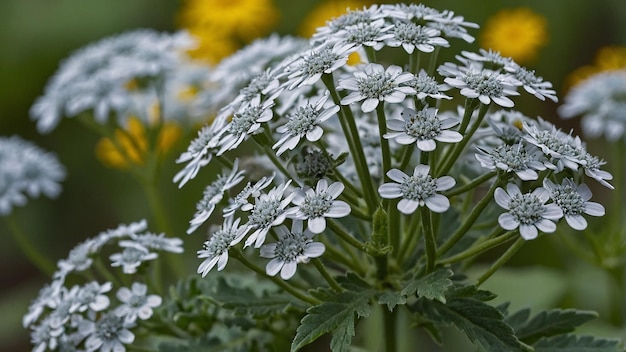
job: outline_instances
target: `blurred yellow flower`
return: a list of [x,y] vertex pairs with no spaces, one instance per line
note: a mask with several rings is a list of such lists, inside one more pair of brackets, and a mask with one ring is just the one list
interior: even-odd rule
[[306,38],[313,35],[318,27],[325,25],[328,20],[339,16],[345,14],[347,9],[356,10],[372,4],[372,1],[346,0],[326,0],[319,3],[316,8],[313,9],[302,22],[299,29],[299,34]]
[[[103,138],[96,144],[96,156],[107,167],[122,169],[127,169],[134,165],[141,166],[145,164],[146,159],[149,149],[149,144],[145,128],[143,122],[139,119],[135,117],[129,118],[125,129],[117,129],[114,133],[113,139],[107,138]],[[174,144],[180,137],[182,133],[180,126],[174,122],[166,122],[161,127],[157,139],[155,152],[159,155],[164,155]]]
[[274,27],[278,20],[279,16],[278,10],[275,6],[272,0],[184,0],[178,14],[178,20],[180,25],[185,28],[194,28],[219,29],[222,33],[230,34],[247,41],[266,35]]
[[534,12],[528,8],[517,8],[515,9],[507,9],[499,11],[487,21],[481,33],[480,41],[484,48],[500,52],[502,56],[513,58],[517,63],[526,63],[533,60],[537,55],[538,49],[548,42],[547,23],[546,18]]
[[566,83],[566,87],[571,87],[579,83],[592,75],[605,71],[617,70],[626,68],[626,47],[618,46],[606,46],[599,49],[594,59],[593,64],[580,67],[572,72],[567,78]]
[[197,26],[188,28],[187,29],[192,36],[195,37],[198,42],[196,47],[188,51],[188,53],[192,58],[205,61],[211,64],[216,64],[222,59],[234,53],[240,46],[239,41],[230,34],[210,27],[205,27]]

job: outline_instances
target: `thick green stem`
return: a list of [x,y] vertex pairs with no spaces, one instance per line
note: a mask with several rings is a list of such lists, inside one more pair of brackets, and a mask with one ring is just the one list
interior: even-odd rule
[[427,207],[423,206],[421,209],[422,224],[423,228],[425,250],[427,262],[426,268],[427,274],[433,271],[435,266],[436,256],[437,258],[436,240],[432,225],[431,212]]
[[471,247],[464,251],[452,256],[443,259],[438,262],[443,265],[455,263],[475,256],[509,241],[517,235],[517,231],[510,231],[495,238],[485,240]]
[[386,305],[380,305],[383,312],[383,319],[385,338],[385,352],[397,352],[397,310],[392,312],[387,309]]
[[297,289],[281,279],[274,276],[268,276],[265,271],[254,264],[247,259],[239,249],[233,249],[232,252],[233,257],[240,261],[242,264],[251,269],[258,274],[269,279],[277,285],[296,298],[304,302],[308,303],[312,305],[317,305],[321,303],[320,301],[313,297],[309,296],[302,292]]
[[43,273],[51,277],[54,272],[55,268],[54,263],[48,259],[44,254],[35,247],[26,234],[17,223],[12,215],[5,216],[5,218],[11,234],[19,247],[29,260],[31,262]]
[[342,129],[347,140],[351,155],[352,155],[356,170],[363,189],[364,196],[370,212],[373,212],[377,205],[377,194],[374,188],[373,182],[369,172],[366,159],[363,151],[364,149],[360,140],[355,120],[351,110],[350,106],[342,105],[340,97],[336,90],[332,74],[323,74],[322,80],[330,92],[333,102],[340,107],[340,114],[339,119]]
[[477,279],[475,286],[478,287],[483,283],[490,277],[505,263],[512,258],[517,251],[523,246],[526,240],[520,236],[499,259],[495,262],[492,265],[486,272]]

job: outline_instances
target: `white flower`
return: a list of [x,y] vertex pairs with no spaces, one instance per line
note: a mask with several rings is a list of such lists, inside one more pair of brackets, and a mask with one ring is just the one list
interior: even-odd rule
[[[362,46],[372,47],[375,50],[379,50],[385,45],[385,41],[393,37],[393,34],[388,31],[395,26],[391,25],[387,25],[384,19],[381,18],[373,21],[360,22],[343,27],[334,34],[331,39],[331,44],[335,40],[340,43],[350,45],[351,48],[358,48]],[[325,42],[321,45],[327,45]]]
[[480,48],[478,53],[466,51],[462,51],[461,54],[463,56],[457,56],[457,59],[467,65],[473,61],[486,63],[490,68],[497,69],[503,69],[507,72],[516,72],[520,67],[512,58],[508,57],[504,57],[498,52],[491,50],[492,49],[487,50]]
[[217,179],[206,187],[203,193],[203,198],[196,204],[196,212],[190,222],[190,226],[187,231],[187,235],[193,232],[208,219],[213,212],[217,204],[223,199],[224,193],[236,185],[243,180],[244,170],[237,170],[238,166],[238,159],[236,159],[229,175],[225,173],[218,175]]
[[115,309],[115,314],[119,317],[123,317],[126,324],[130,324],[135,322],[137,318],[144,320],[149,319],[153,313],[153,309],[161,305],[162,299],[159,295],[147,295],[147,285],[136,282],[135,281],[130,288],[122,287],[117,291],[116,296],[122,304]]
[[290,231],[284,226],[280,226],[276,228],[276,232],[279,239],[277,243],[263,245],[260,250],[261,257],[273,259],[266,265],[266,274],[273,276],[280,272],[281,278],[288,281],[295,274],[298,263],[307,263],[310,258],[315,258],[321,256],[325,250],[324,244],[312,241],[313,233],[307,230],[303,231],[302,221],[294,220]]
[[324,108],[329,96],[328,91],[323,96],[310,100],[305,104],[298,107],[288,116],[288,120],[284,125],[280,126],[275,131],[284,135],[271,147],[274,149],[278,148],[277,153],[279,156],[288,149],[293,150],[299,143],[301,139],[306,137],[306,139],[312,142],[318,141],[323,136],[323,130],[320,124],[327,120],[338,112],[340,107],[334,104],[324,110]]
[[419,70],[421,71],[410,80],[411,81],[406,82],[406,85],[413,88],[416,92],[417,99],[422,100],[428,97],[435,99],[452,99],[451,97],[446,95],[440,92],[450,89],[450,87],[444,84],[439,84],[434,78],[430,76],[422,69]]
[[441,30],[445,37],[452,38],[459,38],[469,43],[473,42],[475,38],[467,33],[467,29],[464,27],[473,28],[479,28],[478,24],[465,21],[463,16],[455,16],[453,11],[445,10],[439,15],[433,18],[433,21],[428,23],[428,26]]
[[80,321],[78,327],[78,331],[84,336],[86,336],[85,347],[87,352],[97,351],[110,352],[122,352],[126,351],[125,344],[130,344],[134,341],[135,337],[133,333],[128,329],[133,328],[133,324],[127,323],[124,318],[118,316],[111,311],[99,317],[97,321],[93,321],[85,319]]
[[207,275],[210,270],[217,264],[217,270],[220,271],[224,269],[228,261],[228,250],[233,246],[239,243],[248,231],[246,226],[239,227],[240,217],[233,221],[233,217],[229,216],[218,230],[213,232],[208,240],[204,242],[203,249],[196,252],[199,258],[206,258],[198,267],[197,272],[202,274],[203,277]]
[[343,192],[345,186],[340,182],[334,182],[329,186],[325,179],[320,179],[317,184],[315,189],[309,188],[305,188],[296,190],[292,202],[298,207],[294,208],[295,212],[290,217],[300,220],[308,220],[307,225],[308,230],[315,234],[322,233],[326,227],[326,222],[325,218],[339,218],[347,216],[351,210],[349,205],[346,202],[335,199]]
[[347,62],[351,47],[351,44],[344,44],[338,43],[331,47],[326,47],[319,49],[314,49],[306,52],[284,69],[288,75],[285,84],[290,90],[299,87],[312,85],[319,81],[323,74],[329,74],[341,67]]
[[546,160],[539,149],[531,145],[530,148],[520,143],[512,145],[503,144],[494,148],[480,147],[475,147],[480,153],[475,154],[476,159],[480,162],[481,166],[490,170],[500,169],[506,172],[514,172],[520,179],[525,181],[532,180],[537,180],[539,176],[537,171],[547,169],[542,160]]
[[178,238],[171,238],[166,237],[164,233],[158,234],[148,233],[144,233],[146,234],[132,235],[131,236],[132,239],[145,247],[149,249],[154,249],[167,252],[174,253],[182,253],[183,251],[182,245],[183,243],[182,239]]
[[190,142],[187,151],[183,152],[176,161],[176,163],[187,163],[184,168],[175,175],[173,179],[174,184],[179,182],[179,189],[191,179],[195,178],[200,169],[208,164],[219,150],[218,144],[219,140],[219,134],[226,124],[226,117],[218,117],[209,125],[204,126],[198,133],[198,136]]
[[79,312],[83,312],[89,309],[96,312],[101,311],[109,307],[110,300],[104,293],[109,292],[112,288],[112,283],[108,282],[101,285],[97,281],[92,281],[79,288],[79,289],[76,295],[76,301],[79,305],[77,309]]
[[498,220],[501,227],[506,230],[512,230],[519,228],[520,235],[527,240],[535,239],[538,235],[538,230],[547,233],[553,233],[556,229],[555,221],[563,217],[563,211],[555,203],[545,204],[550,197],[549,191],[542,187],[538,187],[530,193],[522,194],[518,186],[509,182],[506,191],[499,187],[495,190],[494,197],[497,204],[501,207],[510,211],[499,215]]
[[358,101],[364,100],[361,106],[362,112],[370,112],[376,109],[380,101],[385,101],[391,103],[398,103],[403,102],[407,94],[415,94],[415,90],[407,86],[400,86],[400,84],[410,81],[413,77],[412,73],[403,72],[401,67],[395,65],[391,65],[386,69],[380,64],[371,63],[366,65],[353,73],[354,77],[347,78],[339,81],[338,87],[352,92],[340,100],[342,105],[349,105]]
[[444,176],[433,179],[429,174],[430,166],[419,164],[415,167],[413,176],[409,176],[400,170],[396,169],[392,169],[387,172],[387,177],[396,182],[385,183],[379,187],[378,191],[381,197],[388,199],[402,198],[398,203],[397,207],[399,211],[405,214],[412,214],[416,210],[418,206],[426,206],[434,212],[441,213],[446,211],[450,205],[449,200],[444,196],[436,192],[440,191],[444,191],[452,188],[455,184],[455,179],[449,176]]
[[253,185],[249,182],[234,198],[229,200],[230,204],[223,209],[223,214],[225,218],[231,215],[237,210],[241,208],[243,211],[247,211],[253,208],[253,205],[249,203],[249,198],[251,197],[255,198],[259,197],[261,191],[271,184],[275,176],[274,174],[270,176],[264,176]]
[[275,102],[269,100],[261,103],[260,97],[257,97],[245,104],[235,113],[232,119],[219,133],[219,139],[218,144],[220,148],[217,154],[218,156],[229,150],[235,149],[243,142],[245,138],[261,129],[261,124],[270,121],[274,115],[271,109]]
[[520,94],[514,89],[517,82],[510,76],[498,72],[483,68],[482,64],[478,62],[471,62],[466,66],[459,66],[451,63],[447,63],[438,67],[438,72],[445,77],[444,82],[453,87],[460,89],[461,95],[470,98],[477,98],[482,104],[490,104],[492,101],[500,106],[509,108],[514,106],[513,101],[507,96]]
[[439,30],[419,25],[412,22],[399,22],[394,25],[392,30],[393,36],[386,41],[387,46],[396,47],[402,46],[405,51],[409,54],[412,54],[416,48],[420,51],[428,53],[433,52],[436,46],[449,47],[448,41],[440,37],[441,32]]
[[591,154],[585,151],[583,151],[579,157],[581,165],[586,175],[594,179],[604,186],[610,189],[614,189],[614,187],[605,180],[612,180],[613,176],[608,172],[600,169],[600,167],[606,163],[606,162]]
[[28,197],[35,198],[43,194],[48,197],[55,198],[61,191],[60,183],[65,177],[65,169],[54,154],[45,151],[29,141],[24,140],[17,136],[10,137],[0,137],[0,216],[10,214],[13,207],[26,204]]
[[57,265],[60,271],[67,273],[74,271],[83,271],[89,268],[93,264],[93,259],[90,257],[93,252],[92,246],[95,242],[88,240],[78,244],[73,248],[70,251],[67,258],[59,260]]
[[125,274],[134,274],[139,266],[145,261],[152,260],[159,256],[155,253],[149,252],[147,248],[136,242],[132,241],[122,241],[118,244],[125,249],[120,253],[114,253],[108,258],[112,261],[111,266],[116,267],[121,266]]
[[31,326],[31,331],[30,335],[31,339],[31,343],[34,347],[32,351],[35,352],[43,352],[49,349],[49,350],[53,351],[57,349],[59,342],[60,337],[64,334],[64,327],[59,327],[53,328],[50,323],[50,318],[46,317],[42,322],[37,325]]
[[546,189],[550,192],[550,197],[556,205],[560,207],[563,212],[565,220],[573,229],[580,230],[584,230],[587,226],[587,222],[582,213],[593,216],[604,216],[605,210],[601,204],[593,202],[589,202],[592,196],[591,191],[588,186],[584,184],[576,185],[572,179],[567,178],[563,180],[561,185],[555,184],[550,179],[544,179],[543,184]]
[[404,145],[415,143],[420,150],[425,151],[432,151],[436,149],[436,145],[435,141],[453,143],[459,142],[464,138],[459,132],[447,130],[450,128],[459,124],[459,120],[451,118],[440,120],[437,116],[438,109],[434,108],[424,107],[421,111],[417,111],[407,108],[401,112],[402,119],[394,118],[387,119],[387,126],[390,131],[382,136],[387,139],[393,139],[398,143]]
[[557,171],[561,171],[565,167],[569,168],[573,170],[577,170],[580,163],[579,155],[582,149],[582,142],[578,137],[574,137],[559,130],[553,125],[549,126],[541,120],[539,124],[531,124],[523,121],[523,130],[527,133],[523,136],[524,140],[540,148],[545,155],[549,157],[550,162],[555,166],[551,167]]
[[261,194],[255,201],[254,205],[251,209],[248,219],[247,227],[253,230],[245,242],[245,247],[254,244],[255,248],[259,248],[263,243],[270,227],[280,225],[289,213],[284,210],[296,194],[293,192],[284,198],[284,193],[291,183],[291,179],[287,182],[275,187],[266,194]]
[[537,98],[543,101],[547,98],[553,101],[553,102],[557,102],[556,91],[552,87],[552,83],[547,81],[543,81],[543,78],[535,75],[534,71],[530,71],[523,67],[519,67],[517,71],[514,72],[514,77],[521,82],[522,87],[529,93],[533,95]]

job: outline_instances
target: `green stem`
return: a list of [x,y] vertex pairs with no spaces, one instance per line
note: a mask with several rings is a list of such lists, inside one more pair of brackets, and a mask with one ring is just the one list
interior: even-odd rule
[[426,270],[428,274],[434,270],[437,253],[435,233],[434,233],[431,220],[431,212],[427,207],[423,206],[421,209],[422,224],[423,228],[425,250],[427,261]]
[[332,74],[324,74],[321,79],[329,90],[334,103],[340,107],[340,115],[339,119],[342,129],[347,140],[350,152],[353,158],[358,176],[364,191],[365,200],[367,204],[369,211],[373,212],[377,205],[377,193],[374,188],[372,179],[369,173],[366,159],[363,151],[364,149],[360,140],[357,127],[350,106],[342,105],[340,97],[336,90]]
[[388,177],[385,173],[391,169],[391,155],[388,140],[382,136],[386,133],[386,118],[384,110],[384,102],[381,101],[376,108],[376,112],[378,123],[381,149],[382,153],[383,171],[383,177],[388,181]]
[[243,255],[239,249],[233,249],[232,252],[233,257],[240,261],[242,264],[251,269],[258,274],[267,278],[283,289],[287,292],[294,296],[294,297],[312,305],[317,305],[321,303],[320,301],[313,297],[307,295],[301,292],[286,282],[274,276],[268,276],[265,271],[257,266],[251,262]]
[[5,216],[9,229],[9,231],[19,247],[29,260],[31,262],[43,273],[51,277],[55,269],[55,264],[51,261],[40,251],[35,247],[26,234],[17,223],[13,215],[9,214],[8,216]]
[[[437,175],[440,176],[446,174],[452,167],[457,159],[471,139],[473,135],[480,125],[485,116],[488,109],[489,105],[481,103],[477,119],[476,120],[468,132],[464,134],[463,139],[453,147],[450,151],[445,157],[444,162],[441,167],[438,171]],[[467,126],[462,126],[459,130],[462,135],[465,131],[461,132]],[[466,122],[465,116],[463,122]],[[468,121],[469,124],[469,118]]]
[[348,254],[348,256],[343,252],[335,248],[335,244],[330,242],[323,238],[320,241],[324,244],[326,249],[323,255],[328,259],[341,263],[347,267],[353,270],[358,271],[362,273],[362,268],[358,260],[351,251],[346,251]]
[[441,47],[439,46],[435,46],[435,50],[430,54],[429,66],[427,71],[428,75],[432,76],[434,73],[435,67],[437,63],[438,57]]
[[362,251],[366,251],[366,246],[347,232],[344,228],[332,219],[327,219],[327,224],[329,228],[343,240],[355,248]]
[[397,309],[395,312],[389,311],[385,305],[380,305],[383,312],[383,319],[385,338],[385,352],[397,352],[397,314],[396,315]]
[[412,54],[409,55],[409,72],[414,73],[412,74],[417,74],[420,66],[421,51],[417,50],[414,50]]
[[497,187],[506,182],[505,178],[498,177],[498,179],[493,183],[491,187],[485,195],[476,205],[472,210],[469,215],[461,225],[439,249],[437,255],[440,257],[453,247],[472,226],[481,214],[484,209],[490,204],[493,198],[493,195]]
[[475,286],[478,287],[483,283],[501,267],[505,263],[514,256],[514,255],[524,244],[526,240],[520,236],[498,260],[492,264],[492,266],[482,275],[477,279]]
[[403,153],[401,161],[400,168],[399,168],[402,172],[407,167],[411,160],[413,153],[417,144],[413,143],[409,145],[404,147]]
[[470,248],[464,251],[452,256],[443,259],[438,262],[444,265],[455,263],[470,258],[483,252],[498,246],[509,241],[517,235],[517,231],[510,231],[502,235],[495,238],[485,240]]
[[484,182],[488,180],[497,175],[497,171],[493,171],[489,173],[484,174],[472,180],[468,183],[464,185],[443,193],[447,198],[453,197],[466,192],[475,188]]
[[337,282],[330,274],[327,270],[322,261],[318,258],[314,258],[312,261],[315,266],[322,276],[334,290],[338,292],[343,291],[342,289]]
[[400,224],[401,218],[400,213],[397,209],[398,199],[394,199],[389,201],[389,205],[387,210],[388,218],[388,239],[389,243],[392,247],[393,255],[397,258],[400,248],[401,237]]

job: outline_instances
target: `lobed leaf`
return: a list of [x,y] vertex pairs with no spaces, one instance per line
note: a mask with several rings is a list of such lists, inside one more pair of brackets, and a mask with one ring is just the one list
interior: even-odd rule
[[449,269],[442,269],[431,273],[423,277],[410,281],[407,285],[401,292],[402,296],[407,296],[417,292],[418,297],[423,297],[429,300],[435,299],[443,303],[446,303],[446,297],[445,295],[449,288],[453,286],[453,283],[450,279],[454,273]]
[[571,309],[554,309],[541,312],[531,319],[521,324],[523,318],[529,319],[529,309],[524,309],[512,316],[508,321],[513,321],[516,326],[515,330],[518,338],[526,343],[531,344],[543,337],[548,337],[567,333],[575,330],[575,328],[593,319],[597,318],[597,313],[590,311],[586,311]]
[[568,334],[545,338],[543,338],[538,341],[534,345],[535,352],[621,352],[624,350],[620,346],[620,341],[616,339],[612,339],[596,338],[592,336],[579,336]]

